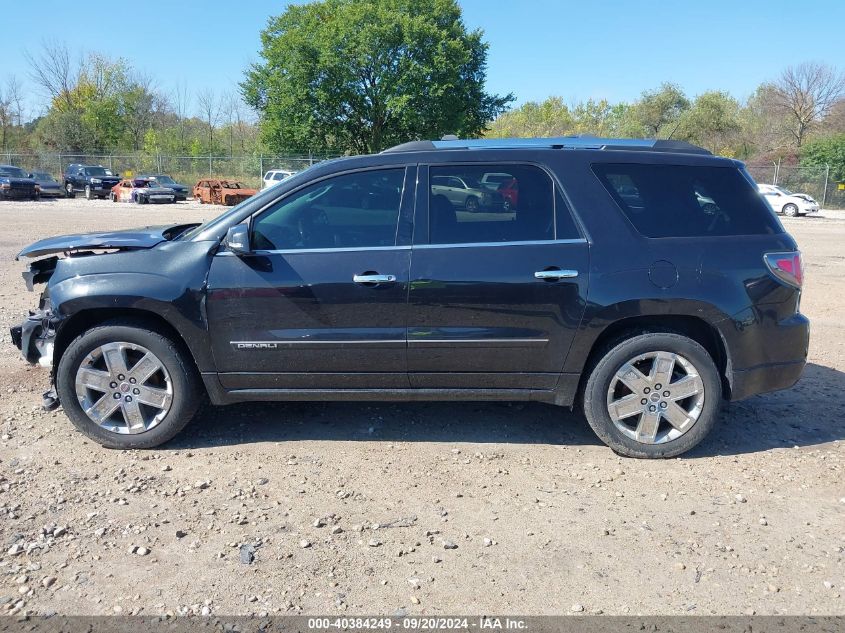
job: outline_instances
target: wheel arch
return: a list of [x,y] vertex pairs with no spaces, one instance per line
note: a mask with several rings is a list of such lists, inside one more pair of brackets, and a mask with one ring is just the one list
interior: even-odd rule
[[583,392],[592,369],[607,351],[621,340],[645,333],[668,332],[684,335],[702,345],[714,360],[722,382],[724,398],[730,398],[732,372],[730,355],[723,336],[717,327],[700,317],[688,315],[677,315],[660,314],[656,315],[640,315],[621,318],[611,323],[601,331],[593,342],[585,361],[581,372],[576,396],[577,402],[582,402]]
[[88,308],[74,313],[65,319],[57,331],[54,343],[52,370],[54,377],[62,356],[72,341],[85,331],[116,319],[124,319],[136,322],[172,340],[192,365],[198,376],[201,375],[197,361],[185,339],[176,327],[159,314],[152,311],[135,308]]

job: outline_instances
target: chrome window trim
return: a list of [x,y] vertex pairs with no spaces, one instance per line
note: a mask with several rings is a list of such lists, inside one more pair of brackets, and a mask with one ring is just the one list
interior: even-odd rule
[[463,248],[476,247],[507,246],[549,245],[560,244],[588,243],[585,238],[576,238],[574,239],[547,240],[512,241],[494,242],[475,242],[447,244],[422,244],[414,245],[413,249]]
[[[303,249],[256,250],[249,254],[259,256],[263,255],[280,254],[285,255],[301,253],[327,253],[350,252],[381,251],[403,251],[412,249],[410,245],[403,245],[399,246],[382,246],[360,247],[342,247]],[[218,251],[217,256],[236,256],[236,254],[230,251]]]
[[363,340],[290,340],[280,339],[271,341],[230,341],[230,345],[290,345],[313,344],[334,344],[338,345],[355,344],[406,344],[406,339],[385,339]]

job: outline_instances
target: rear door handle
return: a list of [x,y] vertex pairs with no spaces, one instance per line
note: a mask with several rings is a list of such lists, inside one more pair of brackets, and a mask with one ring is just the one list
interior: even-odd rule
[[574,278],[578,277],[578,271],[572,270],[549,269],[547,270],[538,271],[534,273],[534,278],[542,280],[554,280]]
[[396,279],[395,275],[387,275],[364,273],[366,274],[357,274],[353,276],[353,282],[361,284],[395,283]]

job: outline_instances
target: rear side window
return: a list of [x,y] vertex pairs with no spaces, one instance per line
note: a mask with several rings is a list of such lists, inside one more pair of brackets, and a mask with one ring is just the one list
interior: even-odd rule
[[554,183],[543,170],[531,165],[484,164],[480,165],[463,165],[431,166],[429,172],[429,220],[430,244],[484,243],[555,240],[555,209],[558,204],[558,239],[577,237],[577,231],[560,195],[556,196]]
[[594,172],[626,216],[641,235],[652,238],[772,234],[781,232],[778,223],[753,186],[735,168],[670,165],[628,164],[602,164],[593,164]]

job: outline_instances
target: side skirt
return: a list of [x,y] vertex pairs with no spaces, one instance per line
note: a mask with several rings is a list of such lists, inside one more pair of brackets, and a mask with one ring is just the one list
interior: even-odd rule
[[226,389],[222,386],[216,373],[203,373],[202,377],[211,402],[216,405],[224,405],[242,402],[297,401],[375,401],[398,402],[441,401],[531,401],[544,402],[562,406],[570,406],[573,402],[578,380],[577,375],[563,374],[556,389],[543,390],[529,389],[455,389],[435,388],[338,389]]

